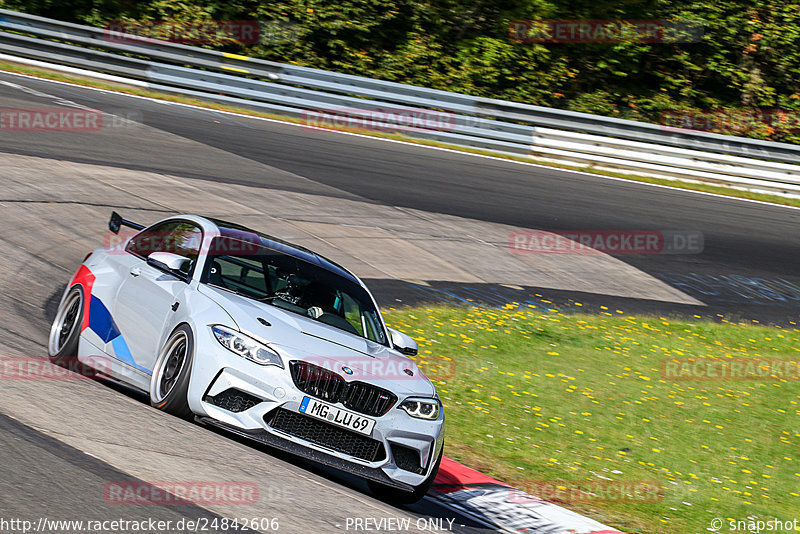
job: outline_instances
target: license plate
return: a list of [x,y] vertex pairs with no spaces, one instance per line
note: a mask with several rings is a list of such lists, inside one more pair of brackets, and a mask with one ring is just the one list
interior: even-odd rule
[[306,396],[302,401],[299,408],[300,412],[310,416],[365,435],[370,435],[375,425],[375,420],[360,415],[314,399]]

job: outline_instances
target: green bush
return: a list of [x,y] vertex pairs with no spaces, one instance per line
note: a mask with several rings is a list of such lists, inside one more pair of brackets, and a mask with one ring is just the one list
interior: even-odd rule
[[[487,2],[448,0],[345,0],[333,2],[322,0],[237,1],[206,0],[121,2],[109,0],[9,0],[4,7],[63,20],[101,26],[112,20],[260,20],[265,38],[254,44],[220,44],[224,50],[266,59],[495,98],[659,123],[661,113],[667,110],[721,110],[733,114],[762,109],[800,110],[800,5],[772,0],[748,2],[734,0],[654,1],[558,1],[552,0]],[[509,37],[509,22],[521,19],[653,19],[699,25],[703,35],[694,42],[650,42],[548,44],[516,42]],[[726,128],[724,124],[717,131],[768,139],[797,142],[793,127]]]

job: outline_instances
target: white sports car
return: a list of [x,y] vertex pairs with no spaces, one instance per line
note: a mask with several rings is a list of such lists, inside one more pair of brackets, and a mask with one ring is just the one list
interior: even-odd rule
[[[435,387],[408,356],[416,354],[416,342],[401,332],[387,328],[374,299],[361,280],[342,267],[306,249],[232,223],[190,215],[171,217],[145,228],[113,213],[109,227],[118,244],[107,244],[88,255],[64,291],[50,334],[48,350],[52,361],[63,366],[76,362],[149,393],[152,405],[179,417],[193,417],[284,450],[363,477],[379,497],[398,502],[413,502],[423,497],[436,475],[443,450],[444,414]],[[136,230],[126,239],[118,235],[122,225]]]

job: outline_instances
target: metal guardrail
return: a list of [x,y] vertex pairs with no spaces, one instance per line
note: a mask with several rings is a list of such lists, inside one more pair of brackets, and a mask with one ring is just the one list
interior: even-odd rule
[[149,88],[290,116],[311,118],[321,113],[338,113],[345,109],[349,117],[369,119],[371,126],[391,131],[397,124],[375,122],[376,114],[400,114],[423,109],[447,114],[446,124],[398,129],[406,134],[447,143],[522,155],[532,155],[555,161],[663,177],[723,182],[774,191],[800,191],[800,165],[800,146],[703,132],[669,130],[659,125],[484,98],[251,58],[197,47],[118,34],[106,30],[0,9],[0,51],[13,56],[109,74],[144,82]]

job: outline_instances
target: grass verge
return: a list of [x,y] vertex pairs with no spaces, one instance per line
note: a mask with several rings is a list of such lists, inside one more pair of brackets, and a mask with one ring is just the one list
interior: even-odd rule
[[[754,378],[746,364],[775,359],[800,361],[800,331],[724,322],[688,321],[654,317],[567,315],[511,306],[502,309],[458,308],[438,306],[391,310],[385,314],[389,324],[414,337],[420,346],[417,362],[436,383],[447,412],[447,455],[532,493],[545,488],[557,503],[629,533],[706,533],[714,517],[725,521],[722,531],[729,531],[728,521],[749,518],[792,520],[800,507],[800,416],[798,386],[790,367],[767,369],[777,375]],[[740,360],[746,365],[734,378],[697,380],[701,373]],[[641,486],[645,491],[626,491]]]
[[[400,134],[353,128],[339,128],[331,127],[326,129],[356,133],[381,138],[392,139],[426,146],[430,146],[530,163],[534,163],[555,168],[585,172],[640,182],[662,185],[691,190],[762,201],[776,204],[800,207],[800,198],[795,198],[743,190],[717,185],[670,180],[609,171],[588,167],[560,164],[522,156],[518,156],[410,137]],[[0,70],[107,90],[212,109],[301,124],[307,124],[302,118],[260,112],[245,108],[233,107],[189,97],[164,93],[132,86],[101,81],[90,77],[66,74],[57,71],[0,61]]]

